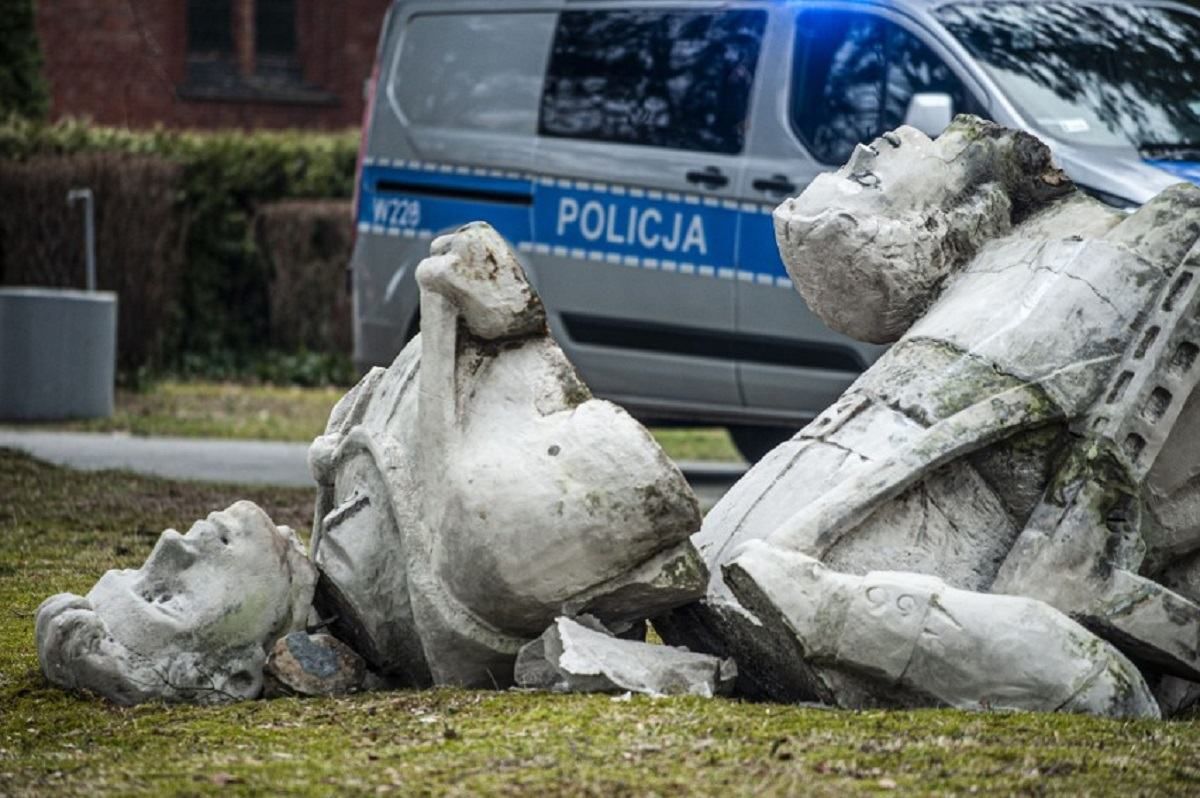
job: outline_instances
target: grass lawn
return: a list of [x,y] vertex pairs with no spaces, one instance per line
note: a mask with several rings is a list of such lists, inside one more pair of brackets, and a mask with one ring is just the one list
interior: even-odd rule
[[631,698],[442,690],[369,694],[340,699],[257,701],[220,708],[150,705],[126,710],[51,689],[39,674],[33,638],[34,611],[45,596],[62,591],[85,593],[106,568],[139,566],[164,527],[186,528],[191,521],[244,496],[261,504],[276,520],[306,531],[311,517],[312,492],[173,482],[115,472],[78,473],[48,466],[11,451],[0,453],[0,795],[177,794],[571,794],[845,795],[862,793],[1183,795],[1200,793],[1200,720],[1126,723],[1071,716],[956,712],[846,712],[723,700]]
[[[143,392],[117,391],[115,415],[108,419],[73,422],[63,426],[81,430],[126,432],[137,435],[232,438],[289,441],[309,441],[323,432],[331,408],[346,391],[341,388],[307,388],[201,382],[161,382]],[[654,428],[654,434],[666,451],[676,460],[741,461],[725,429],[716,427],[680,428]]]

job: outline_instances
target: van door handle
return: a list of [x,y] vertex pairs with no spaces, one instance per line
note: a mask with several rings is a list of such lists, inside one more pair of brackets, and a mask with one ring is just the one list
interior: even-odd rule
[[757,179],[752,182],[752,187],[756,190],[768,193],[780,195],[790,195],[796,191],[796,185],[788,179],[785,175],[777,174],[768,179]]
[[700,171],[690,171],[686,173],[686,178],[690,183],[703,185],[707,188],[712,189],[718,188],[728,184],[729,178],[722,173],[718,168],[710,166]]

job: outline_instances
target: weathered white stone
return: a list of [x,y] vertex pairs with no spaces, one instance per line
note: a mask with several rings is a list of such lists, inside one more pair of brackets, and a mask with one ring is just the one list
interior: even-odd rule
[[267,660],[265,668],[267,697],[274,695],[300,695],[307,696],[340,695],[359,690],[363,687],[367,673],[364,660],[345,644],[330,635],[321,633],[310,635],[303,631],[295,631],[276,641]]
[[725,569],[736,594],[765,624],[772,634],[792,636],[817,679],[832,675],[821,687],[835,694],[841,680],[858,680],[858,689],[884,703],[938,704],[967,709],[1062,710],[1123,717],[1155,717],[1159,706],[1134,665],[1115,649],[1100,642],[1083,627],[1041,601],[1015,596],[992,595],[955,589],[939,579],[916,573],[874,571],[858,577],[833,571],[811,557],[761,541],[751,541]]
[[257,697],[262,687],[264,662],[275,639],[304,626],[310,607],[317,574],[292,529],[275,526],[265,512],[251,502],[241,501],[194,524],[186,535],[166,529],[141,569],[108,571],[85,597],[69,594],[53,595],[37,609],[36,640],[41,668],[49,681],[63,688],[88,690],[125,706],[154,699],[211,703]]
[[710,697],[731,691],[736,677],[736,667],[732,660],[726,660],[673,647],[617,638],[588,615],[573,619],[560,617],[538,638],[522,648],[515,663],[515,679],[518,686],[564,692],[631,692],[655,696],[672,695],[692,695]]
[[[775,212],[778,243],[790,273],[807,301],[831,326],[866,340],[897,342],[831,408],[757,464],[710,513],[694,541],[711,572],[706,600],[654,620],[666,640],[738,659],[745,693],[790,700],[815,698],[845,706],[991,703],[998,690],[1020,705],[1120,714],[1152,714],[1143,677],[1123,665],[1112,672],[1128,677],[1126,694],[1075,691],[1089,670],[1080,664],[1081,651],[1094,664],[1124,662],[1113,646],[1150,671],[1200,680],[1200,514],[1200,455],[1193,443],[1200,428],[1198,294],[1200,188],[1175,186],[1130,216],[1120,215],[1074,190],[1036,138],[963,117],[935,142],[906,127],[858,150],[846,168],[822,177]],[[803,617],[821,605],[820,623],[834,622],[849,606],[831,597],[874,571],[966,608],[968,617],[992,621],[957,634],[949,648],[925,647],[923,626],[900,636],[918,643],[908,659],[882,647],[885,634],[841,636],[838,651],[809,653]],[[988,640],[1016,640],[1020,623],[1054,659],[1032,673]],[[782,569],[787,555],[822,564],[821,576],[801,589],[797,570]],[[754,540],[767,543],[777,570],[750,566]],[[1014,604],[1000,592],[1046,602]]]
[[1015,212],[1022,215],[1030,205],[1071,190],[1069,179],[1051,165],[1048,151],[1035,141],[1029,146],[995,126],[967,123],[961,118],[934,142],[912,127],[902,127],[867,145],[859,145],[843,168],[817,177],[798,198],[787,200],[775,211],[775,226],[785,266],[808,305],[831,327],[859,339],[879,343],[894,342],[925,309],[947,277],[971,258],[981,243],[1009,232]]
[[331,629],[384,674],[415,684],[509,685],[517,652],[561,614],[589,612],[610,625],[642,619],[701,596],[707,573],[687,538],[701,524],[696,500],[682,476],[645,429],[614,404],[594,399],[547,331],[544,312],[512,251],[490,227],[477,223],[437,240],[416,274],[421,289],[422,331],[389,368],[372,370],[334,409],[325,435],[314,442],[309,459],[320,488],[314,528],[313,557],[323,575],[317,601],[323,617],[336,617]]

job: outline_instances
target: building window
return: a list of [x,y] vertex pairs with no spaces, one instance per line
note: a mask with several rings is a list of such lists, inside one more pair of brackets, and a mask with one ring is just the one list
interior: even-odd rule
[[256,0],[255,13],[256,48],[258,55],[283,56],[294,56],[296,51],[296,20],[294,0]]
[[255,72],[264,78],[278,80],[300,80],[300,72],[296,54],[297,49],[295,0],[255,0]]
[[238,80],[238,68],[233,35],[232,0],[187,0],[187,81],[190,86],[225,87],[235,84]]
[[189,56],[218,56],[233,57],[233,45],[232,4],[231,0],[187,0],[187,49]]
[[304,81],[299,55],[296,0],[186,0],[187,79],[176,91],[181,98],[193,100],[285,102],[308,104],[328,104],[337,102],[336,96]]

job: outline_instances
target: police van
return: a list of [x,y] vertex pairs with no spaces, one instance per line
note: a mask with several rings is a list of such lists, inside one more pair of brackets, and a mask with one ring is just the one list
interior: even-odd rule
[[352,261],[356,363],[361,367],[388,363],[419,328],[419,301],[413,273],[433,237],[472,220],[487,220],[514,245],[548,312],[552,332],[597,395],[616,401],[645,421],[724,424],[751,459],[829,405],[883,349],[855,342],[824,327],[792,288],[776,248],[770,212],[784,198],[798,193],[815,175],[843,164],[855,145],[906,122],[935,136],[961,111],[1037,132],[1079,184],[1111,204],[1137,205],[1176,180],[1200,178],[1200,24],[1187,8],[1167,3],[865,2],[586,0],[398,0],[385,21],[368,99],[356,192],[357,233]]

